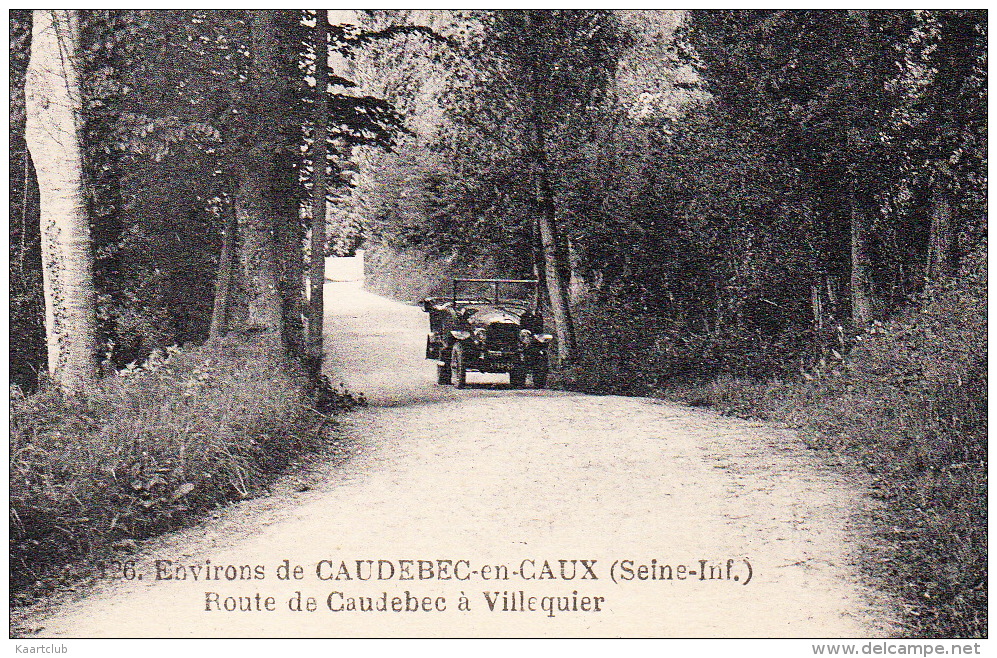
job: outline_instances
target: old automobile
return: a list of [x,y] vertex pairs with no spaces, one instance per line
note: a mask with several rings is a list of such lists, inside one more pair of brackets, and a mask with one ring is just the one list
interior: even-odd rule
[[426,358],[437,361],[437,384],[452,384],[457,388],[465,388],[468,371],[487,373],[509,373],[511,388],[523,388],[529,374],[536,389],[546,386],[548,371],[548,348],[552,336],[543,332],[543,319],[537,309],[537,282],[533,280],[511,279],[453,279],[451,297],[428,297],[421,302],[422,309],[429,314],[430,330],[426,344]]

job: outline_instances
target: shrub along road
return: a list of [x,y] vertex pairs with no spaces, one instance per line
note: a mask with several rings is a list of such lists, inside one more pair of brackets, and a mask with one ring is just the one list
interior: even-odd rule
[[881,636],[892,632],[892,604],[860,581],[858,562],[871,541],[858,520],[872,504],[857,473],[805,449],[790,432],[654,400],[508,389],[505,376],[471,374],[466,391],[435,385],[433,363],[422,360],[427,318],[418,308],[364,293],[357,282],[333,273],[326,287],[331,375],[367,396],[370,406],[340,418],[341,446],[352,458],[286,477],[269,497],[234,505],[201,526],[154,540],[131,556],[135,579],[109,581],[74,601],[66,601],[24,621],[42,636],[86,637],[103,636],[505,636],[786,637]]

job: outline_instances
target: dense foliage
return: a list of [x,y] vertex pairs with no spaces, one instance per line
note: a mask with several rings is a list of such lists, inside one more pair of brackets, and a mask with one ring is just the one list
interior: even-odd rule
[[[818,361],[836,326],[882,319],[916,301],[926,282],[957,271],[961,257],[978,247],[985,234],[986,26],[979,12],[692,12],[677,34],[642,13],[565,12],[551,18],[556,27],[541,44],[529,43],[529,11],[481,15],[482,35],[466,36],[463,61],[422,80],[440,91],[442,116],[426,128],[427,111],[409,122],[418,132],[394,155],[380,157],[366,170],[362,211],[369,247],[409,251],[470,266],[489,257],[522,274],[536,263],[525,250],[538,209],[529,122],[535,109],[547,129],[545,153],[576,306],[592,317],[592,328],[630,323],[636,362],[653,358],[655,375],[668,378],[682,372],[755,374],[796,372]],[[550,61],[557,74],[544,82],[539,99],[523,93],[513,61],[517,53]],[[591,336],[580,376],[589,376],[598,363],[628,357],[603,351],[604,339]],[[652,68],[645,61],[650,50],[661,55]]]

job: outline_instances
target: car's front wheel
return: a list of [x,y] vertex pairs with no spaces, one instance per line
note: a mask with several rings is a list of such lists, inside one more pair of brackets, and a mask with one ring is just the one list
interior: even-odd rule
[[451,367],[449,363],[437,364],[437,385],[449,385],[451,382]]
[[458,389],[463,389],[466,385],[466,367],[464,351],[461,344],[457,343],[453,347],[451,351],[450,367],[451,373],[451,381],[454,387]]

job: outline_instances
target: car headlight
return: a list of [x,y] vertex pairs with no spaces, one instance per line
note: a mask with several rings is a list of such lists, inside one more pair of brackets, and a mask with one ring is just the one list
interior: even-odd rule
[[474,339],[478,342],[484,342],[486,338],[486,331],[483,327],[478,327],[473,330]]
[[522,329],[519,333],[519,338],[521,343],[528,344],[531,340],[533,336],[531,331],[527,329]]

